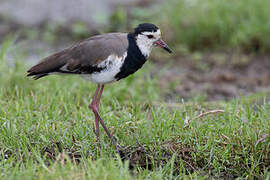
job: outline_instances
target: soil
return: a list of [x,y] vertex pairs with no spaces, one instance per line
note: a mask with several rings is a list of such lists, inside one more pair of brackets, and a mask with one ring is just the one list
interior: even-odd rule
[[[211,175],[215,179],[233,179],[240,175],[232,172],[224,171],[224,170],[218,173],[211,173],[211,170],[215,168],[206,160],[207,158],[198,156],[195,160],[192,154],[198,153],[197,150],[188,145],[183,144],[177,140],[180,137],[175,137],[177,138],[165,142],[159,145],[158,149],[147,147],[146,145],[138,144],[134,146],[122,147],[119,153],[120,158],[123,160],[129,160],[129,167],[131,170],[138,167],[152,171],[154,167],[164,167],[168,166],[168,161],[172,162],[171,159],[174,158],[174,165],[173,174],[175,175],[179,174],[182,166],[184,166],[186,174],[197,172],[201,175]],[[72,162],[77,164],[80,163],[82,156],[79,149],[74,146],[72,149],[63,148],[61,142],[52,142],[51,146],[43,149],[42,154],[46,155],[48,161],[48,165],[53,162],[54,163],[59,162],[64,165],[69,158]],[[232,169],[242,167],[246,167],[245,161],[242,158],[241,161],[237,163],[227,162],[223,165],[229,169]],[[262,159],[261,163],[258,167],[262,173],[264,169],[269,163],[269,159]],[[232,152],[232,156],[237,156],[237,152]],[[90,152],[88,152],[87,157],[91,156],[94,158]],[[210,155],[209,150],[204,152]],[[6,156],[7,159],[10,156]]]
[[[178,57],[164,73],[159,83],[160,86],[163,90],[166,101],[176,102],[180,99],[189,100],[187,99],[201,98],[208,101],[227,100],[260,92],[270,92],[270,57],[266,55],[245,55],[243,54],[231,55],[224,53],[220,54],[210,53],[212,54],[205,55],[198,61],[193,59],[195,57]],[[165,66],[163,62],[158,61],[156,66],[161,67]]]

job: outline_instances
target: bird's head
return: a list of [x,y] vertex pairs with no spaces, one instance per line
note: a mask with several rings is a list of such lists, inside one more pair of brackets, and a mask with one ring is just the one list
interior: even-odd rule
[[155,25],[150,23],[142,23],[144,24],[140,24],[134,29],[134,33],[136,41],[137,44],[143,54],[148,57],[150,53],[153,46],[158,46],[166,50],[167,52],[172,53],[172,51],[168,46],[161,38],[161,32],[159,28]]

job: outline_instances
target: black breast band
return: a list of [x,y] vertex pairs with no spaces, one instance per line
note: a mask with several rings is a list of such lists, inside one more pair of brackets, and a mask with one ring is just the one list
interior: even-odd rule
[[128,37],[128,44],[127,55],[121,68],[120,67],[120,72],[115,75],[115,77],[118,81],[119,80],[128,76],[134,73],[139,69],[140,69],[147,59],[146,58],[141,52],[138,46],[137,46],[134,34],[130,33],[129,33],[127,37]]

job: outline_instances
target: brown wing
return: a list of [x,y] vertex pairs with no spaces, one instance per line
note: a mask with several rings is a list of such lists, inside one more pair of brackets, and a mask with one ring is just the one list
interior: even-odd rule
[[55,72],[62,73],[85,74],[90,74],[94,72],[102,70],[101,68],[97,67],[97,65],[108,57],[112,54],[119,56],[121,56],[127,51],[128,45],[127,33],[111,33],[102,35],[94,36],[81,42],[76,44],[71,47],[54,54],[44,59],[43,61],[29,69],[27,76],[34,76],[34,79],[38,79],[45,76]]

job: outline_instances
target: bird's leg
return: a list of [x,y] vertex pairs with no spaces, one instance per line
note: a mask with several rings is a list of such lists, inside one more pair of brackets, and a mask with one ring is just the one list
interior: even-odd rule
[[[93,110],[93,109],[96,105],[97,101],[97,96],[99,95],[99,91],[101,86],[99,85],[98,85],[94,95],[91,102],[89,106],[89,108]],[[99,140],[99,121],[97,117],[96,116],[95,114],[95,121],[96,129],[95,127],[96,131],[97,141]]]
[[98,93],[97,100],[97,110],[99,111],[100,104],[101,96],[102,93],[104,88],[104,84],[102,84],[100,88],[99,95]]
[[99,107],[102,93],[104,88],[104,85],[98,85],[99,92],[95,94],[96,100],[95,98],[94,103],[91,103],[89,107],[93,112],[95,116],[96,122],[97,125],[99,121],[100,123],[104,129],[107,135],[108,135],[112,142],[115,146],[116,150],[118,151],[120,147],[117,143],[114,138],[111,134],[108,129],[105,125],[101,117],[100,116],[98,110],[99,112]]
[[95,115],[96,119],[97,117],[98,119],[105,131],[107,135],[108,135],[116,149],[116,150],[119,154],[119,149],[120,147],[114,138],[109,131],[105,125],[98,112],[97,109],[93,109],[93,111]]

